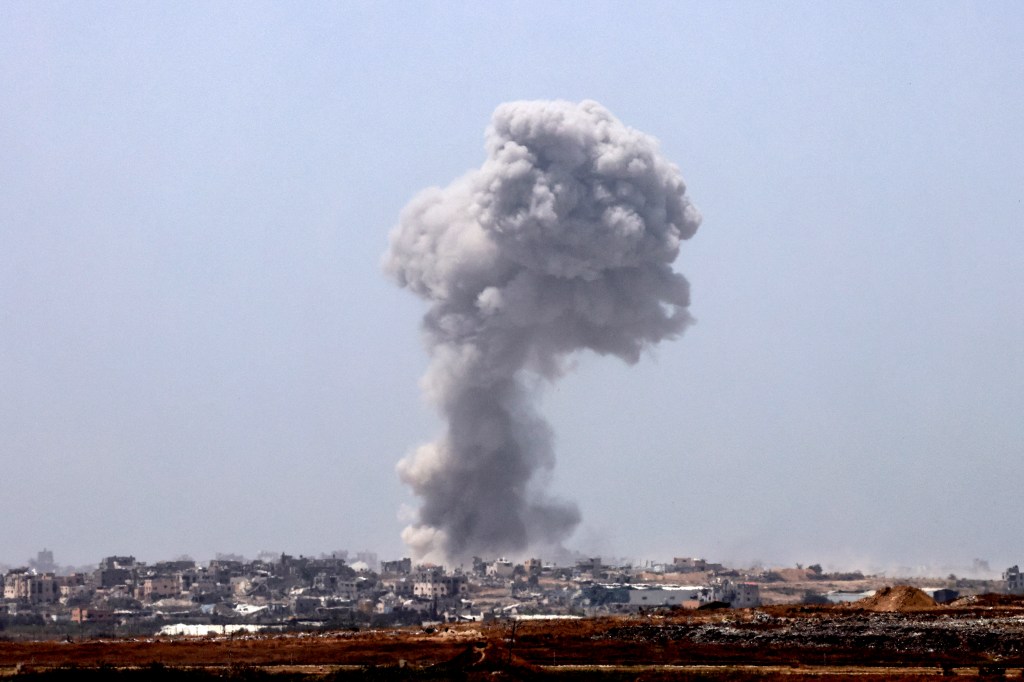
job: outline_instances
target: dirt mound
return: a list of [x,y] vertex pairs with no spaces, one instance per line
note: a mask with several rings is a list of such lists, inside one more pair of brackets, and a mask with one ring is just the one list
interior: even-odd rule
[[851,603],[852,607],[879,612],[902,612],[935,609],[939,607],[933,599],[920,589],[905,585],[887,586],[876,592],[873,596]]

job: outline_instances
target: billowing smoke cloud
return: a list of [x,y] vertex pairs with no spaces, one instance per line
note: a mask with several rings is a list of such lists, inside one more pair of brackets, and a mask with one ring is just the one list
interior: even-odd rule
[[499,105],[486,134],[487,157],[482,166],[443,188],[426,189],[409,203],[392,233],[384,268],[401,284],[430,302],[423,324],[432,359],[422,386],[448,422],[442,439],[420,447],[397,465],[401,477],[423,501],[416,520],[402,535],[419,558],[461,559],[473,554],[515,554],[528,548],[559,545],[581,520],[576,506],[544,495],[544,475],[554,464],[552,430],[533,408],[536,377],[554,379],[562,373],[566,356],[582,348],[636,362],[645,346],[676,336],[690,323],[688,282],[672,269],[681,241],[694,235],[701,218],[688,199],[677,167],[660,156],[655,139],[624,125],[597,102],[529,101]]

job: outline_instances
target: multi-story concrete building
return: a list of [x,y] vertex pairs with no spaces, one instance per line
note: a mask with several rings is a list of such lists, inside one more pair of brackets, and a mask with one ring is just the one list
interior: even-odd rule
[[726,579],[715,580],[709,587],[702,589],[698,601],[703,604],[715,602],[727,603],[734,608],[748,608],[760,606],[759,584],[747,582],[736,582]]
[[385,561],[381,563],[381,573],[388,574],[393,574],[406,575],[412,572],[412,559],[407,557],[399,560],[389,561]]
[[113,622],[114,618],[114,612],[107,609],[100,609],[81,607],[76,607],[71,610],[71,622],[80,623]]
[[153,600],[174,596],[180,593],[179,581],[175,577],[167,576],[159,577],[145,578],[142,586],[143,590],[142,595],[144,599]]
[[486,573],[488,577],[505,578],[511,578],[514,574],[514,566],[512,562],[503,558],[497,559],[487,566]]
[[41,575],[30,572],[26,569],[18,569],[8,573],[4,580],[4,599],[26,603],[32,605],[58,602],[60,598],[60,590],[61,582],[51,573]]
[[1024,594],[1024,573],[1023,575],[1016,564],[1006,570],[1001,577],[1005,583],[1005,589],[1008,594]]
[[413,593],[415,597],[423,599],[430,599],[438,597],[457,597],[468,593],[467,582],[464,575],[446,575],[439,571],[426,571],[417,576],[413,584]]
[[121,567],[105,568],[101,567],[92,574],[92,581],[95,586],[99,588],[107,588],[128,583],[133,582],[135,577],[134,570]]
[[597,580],[601,576],[603,568],[601,557],[590,557],[585,559],[578,559],[576,562],[576,570],[581,574],[586,574]]
[[355,600],[358,596],[358,582],[353,579],[340,579],[336,582],[334,592],[339,598],[349,600]]
[[28,562],[30,567],[40,574],[51,573],[55,573],[57,570],[52,551],[44,548],[43,550],[38,552],[35,559]]
[[398,598],[406,599],[414,597],[415,576],[407,576],[384,582],[385,587],[393,593]]

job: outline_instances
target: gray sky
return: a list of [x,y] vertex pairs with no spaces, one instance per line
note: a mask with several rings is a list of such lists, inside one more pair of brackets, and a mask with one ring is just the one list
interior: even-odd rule
[[1024,183],[1024,5],[1008,3],[645,3],[637,11],[616,3],[124,3],[4,2],[0,4],[0,273],[0,563],[20,563],[45,545],[61,563],[87,563],[117,552],[149,559],[280,550],[298,553],[367,548],[396,557],[414,498],[394,473],[397,461],[442,428],[418,391],[427,362],[418,327],[426,306],[383,276],[379,263],[400,210],[420,188],[445,184],[483,161],[483,131],[498,103],[519,99],[596,99],[627,124],[659,138],[663,155],[679,165],[704,222],[675,265],[691,281],[694,327],[630,369],[615,359],[580,355],[576,372],[548,388],[541,408],[555,430],[557,459],[549,490],[579,503],[584,520],[568,546],[588,553],[664,559],[677,555],[775,563],[816,562],[848,567],[966,565],[979,556],[998,566],[1024,561],[1019,492],[1024,482],[1024,234],[1020,229]]

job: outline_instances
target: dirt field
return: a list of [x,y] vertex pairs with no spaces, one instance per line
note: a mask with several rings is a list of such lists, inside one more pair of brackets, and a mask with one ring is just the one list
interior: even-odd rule
[[964,677],[1020,677],[1024,662],[1024,601],[1002,597],[969,598],[942,608],[914,588],[896,588],[850,606],[771,606],[748,610],[686,611],[638,616],[552,621],[527,621],[442,626],[436,629],[408,628],[281,635],[56,642],[0,642],[0,675],[18,675],[20,679],[97,679],[295,679],[608,679],[651,680],[674,679],[919,679],[948,675]]

